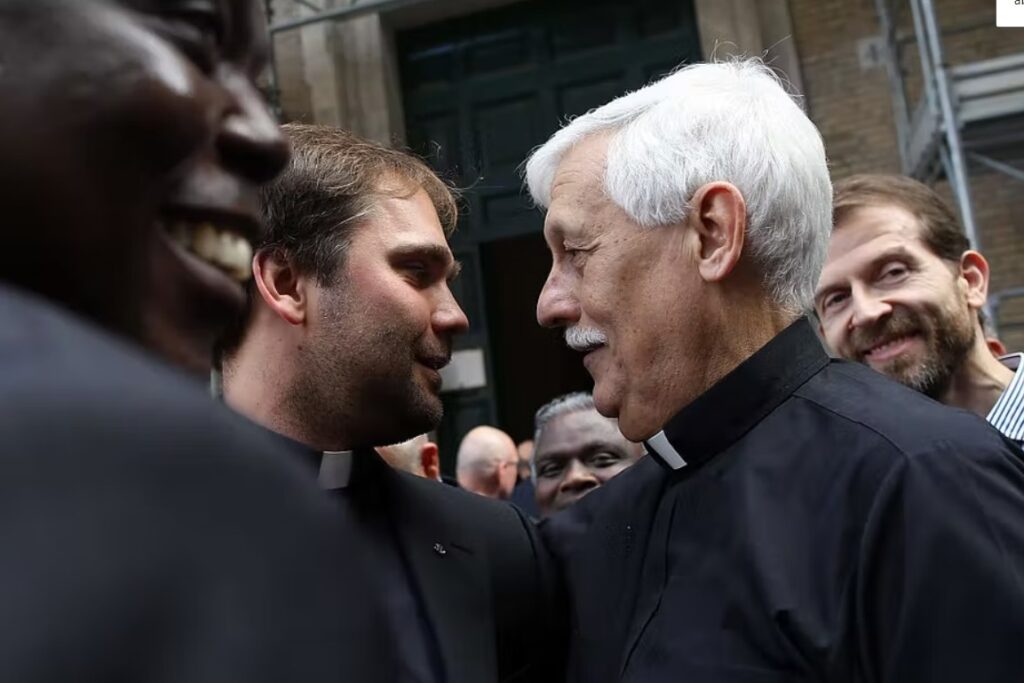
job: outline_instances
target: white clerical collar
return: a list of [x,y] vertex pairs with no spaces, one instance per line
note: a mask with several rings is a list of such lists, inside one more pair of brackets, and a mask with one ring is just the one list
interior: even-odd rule
[[345,489],[349,485],[352,469],[352,451],[325,451],[322,456],[318,479],[321,488],[328,490]]
[[644,442],[648,454],[654,457],[671,470],[678,470],[686,467],[687,463],[671,443],[663,431],[661,431]]

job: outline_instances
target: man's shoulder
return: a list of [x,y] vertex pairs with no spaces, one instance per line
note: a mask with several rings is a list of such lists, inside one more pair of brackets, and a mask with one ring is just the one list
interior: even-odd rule
[[399,486],[409,494],[408,502],[420,504],[468,525],[479,526],[499,526],[514,529],[521,528],[524,522],[522,514],[511,504],[471,493],[457,487],[396,470],[394,474]]
[[31,295],[0,287],[0,313],[7,321],[0,332],[0,423],[6,440],[5,459],[16,458],[20,453],[37,458],[82,457],[172,459],[186,462],[189,458],[246,460],[249,454],[256,463],[274,447],[261,431],[207,395],[204,386],[122,340],[69,313]]
[[[830,422],[855,432],[869,444],[888,444],[888,451],[905,455],[926,453],[941,445],[968,452],[989,449],[1001,450],[1005,444],[997,433],[980,417],[967,411],[943,405],[860,364],[833,359],[830,364],[795,392],[793,397],[813,406],[821,425],[828,427]],[[855,454],[857,448],[840,450]]]

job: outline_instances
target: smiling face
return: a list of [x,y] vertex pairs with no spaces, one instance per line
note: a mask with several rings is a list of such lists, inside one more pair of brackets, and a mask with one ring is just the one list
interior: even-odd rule
[[837,224],[814,302],[827,343],[840,356],[866,364],[908,386],[936,398],[941,393],[974,344],[977,322],[974,297],[956,264],[939,258],[922,242],[920,222],[907,210],[891,205],[864,206],[845,213]]
[[0,259],[0,272],[6,279],[39,292],[111,328],[139,339],[181,364],[198,370],[209,366],[211,344],[223,324],[244,302],[240,280],[248,278],[249,240],[258,234],[256,187],[283,168],[288,148],[253,82],[266,64],[266,35],[261,12],[255,0],[41,0],[13,1],[0,10],[0,42],[5,69],[0,74],[0,93],[5,103],[0,116],[0,154],[4,160],[0,189],[9,220],[17,227],[16,246]]
[[335,423],[334,432],[345,422],[345,448],[395,443],[435,428],[442,415],[440,370],[450,359],[453,336],[466,330],[468,321],[450,291],[449,282],[459,273],[432,202],[422,189],[407,197],[382,197],[371,215],[355,229],[341,270],[332,285],[312,287],[310,340],[301,353],[308,355],[300,384],[309,404],[304,413],[326,423]]
[[602,485],[634,463],[643,454],[640,445],[628,441],[619,431],[615,422],[598,414],[596,410],[588,409],[566,413],[552,418],[544,427],[535,454],[536,484],[536,499],[543,517],[567,508],[588,493]]
[[593,135],[568,153],[558,168],[543,231],[552,257],[552,268],[538,300],[537,315],[540,325],[565,327],[568,346],[585,354],[583,363],[595,381],[594,400],[600,414],[618,418],[621,431],[636,442],[651,435],[675,411],[673,385],[692,384],[689,372],[695,369],[687,351],[690,332],[680,321],[693,320],[699,284],[679,234],[683,226],[641,228],[604,193],[604,167],[608,142],[606,137]]

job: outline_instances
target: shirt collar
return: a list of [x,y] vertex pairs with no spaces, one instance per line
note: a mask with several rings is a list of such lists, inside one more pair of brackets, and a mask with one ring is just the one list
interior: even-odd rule
[[1021,372],[1021,364],[1024,354],[1017,353],[1002,357],[1000,361],[1007,367],[1015,371],[1012,379],[991,410],[986,419],[990,424],[1007,437],[1018,443],[1024,442],[1024,372]]
[[353,466],[353,451],[319,451],[280,433],[265,428],[265,431],[287,449],[295,453],[318,472],[318,481],[322,489],[331,490],[347,488],[351,482]]
[[673,417],[660,432],[644,442],[647,451],[666,469],[677,470],[701,464],[726,448],[744,435],[813,375],[828,364],[829,359],[808,318],[801,318],[788,327]]

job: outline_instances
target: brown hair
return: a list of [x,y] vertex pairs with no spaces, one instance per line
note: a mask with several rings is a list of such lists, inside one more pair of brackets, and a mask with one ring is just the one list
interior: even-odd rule
[[[458,217],[457,192],[436,175],[424,161],[409,153],[362,139],[344,130],[318,125],[288,124],[281,127],[291,143],[292,151],[289,165],[275,180],[261,188],[260,202],[265,231],[261,241],[252,246],[257,251],[280,251],[300,273],[313,276],[320,285],[331,285],[342,263],[356,229],[374,210],[378,200],[389,197],[409,197],[422,188],[430,198],[446,235],[453,233]],[[219,359],[237,348],[243,338],[254,298],[254,285],[249,283],[247,310],[228,330],[218,345],[216,355]]]
[[421,160],[411,154],[359,138],[344,130],[324,126],[289,124],[282,127],[292,146],[291,161],[285,171],[261,190],[261,205],[266,232],[263,241],[253,247],[259,250],[277,249],[285,253],[300,272],[313,275],[320,284],[330,284],[343,260],[355,228],[372,212],[377,201],[385,197],[408,197],[423,188],[434,206],[446,235],[452,234],[457,220],[458,210],[455,192]]
[[861,174],[848,177],[834,184],[833,211],[833,225],[838,226],[843,215],[852,210],[866,206],[893,205],[903,208],[916,217],[921,225],[921,239],[934,254],[943,259],[958,263],[964,252],[970,249],[970,243],[962,231],[956,215],[948,203],[931,188],[924,184],[906,176],[878,174]]

